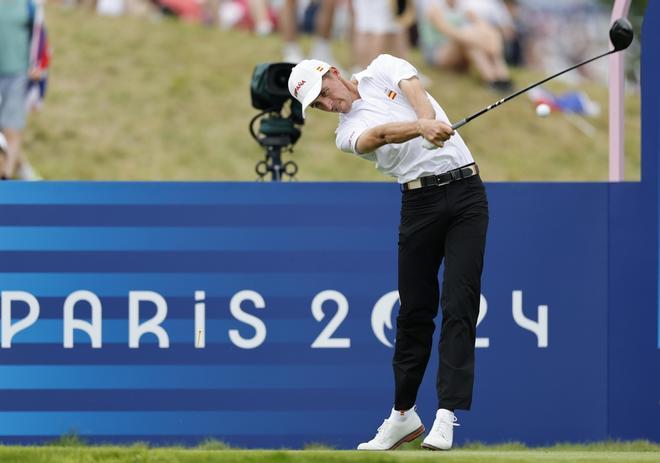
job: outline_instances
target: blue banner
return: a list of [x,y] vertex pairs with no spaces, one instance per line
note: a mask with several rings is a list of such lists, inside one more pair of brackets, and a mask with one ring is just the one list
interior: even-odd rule
[[[210,436],[243,446],[300,446],[313,441],[348,448],[371,436],[391,406],[393,324],[398,306],[395,271],[400,193],[396,184],[238,184],[58,183],[30,184],[0,184],[0,289],[2,293],[0,368],[0,440],[32,443],[72,431],[96,441],[196,442]],[[535,445],[555,441],[601,439],[608,435],[608,237],[610,185],[604,184],[489,184],[491,215],[477,345],[477,375],[473,411],[462,414],[457,440],[521,440]],[[434,415],[436,358],[432,358],[418,401],[421,416],[429,426]]]

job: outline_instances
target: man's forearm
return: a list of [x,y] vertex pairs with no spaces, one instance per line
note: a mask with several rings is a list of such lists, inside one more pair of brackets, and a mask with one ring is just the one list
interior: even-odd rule
[[403,143],[420,136],[440,147],[455,133],[452,127],[446,123],[435,119],[420,119],[416,121],[410,121],[387,123],[372,128],[363,133],[358,139],[356,143],[356,149],[358,153],[369,153],[387,144],[392,144]]
[[421,135],[421,131],[419,121],[407,121],[405,122],[396,122],[383,124],[372,128],[367,131],[358,138],[356,149],[361,153],[367,153],[375,150],[386,144],[395,143],[403,143]]
[[412,121],[408,122],[397,122],[384,124],[376,128],[380,129],[379,137],[381,137],[385,144],[396,143],[402,143],[408,141],[421,135],[420,124],[416,121]]

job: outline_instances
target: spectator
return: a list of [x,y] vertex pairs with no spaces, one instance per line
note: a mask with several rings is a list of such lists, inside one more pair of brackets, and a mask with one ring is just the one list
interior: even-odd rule
[[[384,53],[390,53],[404,59],[408,56],[409,46],[407,31],[397,19],[395,8],[390,0],[352,0],[353,22],[354,20],[352,47],[354,68],[363,70],[378,56]],[[333,61],[319,58],[324,61],[331,62]]]
[[26,93],[26,108],[28,114],[41,109],[46,92],[48,75],[48,69],[51,57],[47,31],[43,19],[43,11],[40,7],[35,17],[32,28],[30,50],[30,72],[28,78],[28,85]]
[[219,5],[218,15],[219,19],[218,24],[223,29],[229,29],[235,27],[239,27],[249,29],[261,36],[269,35],[274,30],[274,15],[269,7],[267,0],[224,0]]
[[268,2],[265,0],[249,0],[248,4],[253,23],[253,27],[256,34],[262,36],[269,35],[273,29],[273,22],[270,15]]
[[507,92],[513,89],[507,66],[503,56],[503,39],[496,29],[471,11],[463,11],[458,8],[455,0],[418,0],[418,14],[420,33],[420,44],[426,60],[432,66],[452,70],[465,71],[469,66],[473,67],[483,81],[496,91]]
[[[336,62],[332,53],[330,41],[334,16],[337,0],[320,0],[319,10],[317,13],[315,25],[315,36],[313,46],[310,54],[316,58],[322,60],[329,62]],[[298,25],[297,16],[298,2],[295,0],[285,0],[279,18],[279,24],[284,43],[283,50],[283,61],[294,63],[298,63],[304,59],[304,55],[298,41]]]
[[101,15],[106,16],[120,16],[124,14],[125,8],[125,4],[124,0],[99,0],[96,3],[96,12]]
[[524,25],[520,18],[519,9],[517,0],[460,0],[459,5],[460,10],[464,12],[470,11],[498,30],[502,36],[503,42],[505,59],[508,64],[518,65],[522,65],[521,44],[523,39],[524,29]]
[[504,0],[504,4],[512,20],[512,30],[510,35],[504,34],[505,44],[505,57],[508,64],[517,66],[521,66],[525,64],[523,52],[528,31],[528,27],[522,19],[518,0]]
[[154,5],[159,8],[162,13],[169,16],[174,16],[190,22],[201,22],[203,18],[203,4],[202,4],[196,0],[151,0]]
[[505,36],[512,34],[514,26],[510,11],[502,0],[457,0],[457,7],[460,11],[465,12],[471,11],[477,16],[485,21],[497,29]]
[[0,130],[0,172],[4,172],[4,163],[5,157],[8,151],[8,146],[6,138]]
[[26,120],[26,96],[28,76],[33,79],[39,79],[40,70],[30,66],[30,58],[31,38],[37,12],[35,4],[30,0],[2,0],[2,8],[0,8],[0,129],[7,141],[7,148],[0,171],[0,178],[8,179],[16,177],[20,179],[31,180],[36,180],[40,177],[34,172],[21,148],[22,134]]

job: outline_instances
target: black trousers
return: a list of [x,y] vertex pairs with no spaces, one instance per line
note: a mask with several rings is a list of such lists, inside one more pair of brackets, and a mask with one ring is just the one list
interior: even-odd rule
[[[479,310],[481,278],[488,221],[488,204],[484,185],[477,175],[442,186],[434,186],[403,192],[399,236],[398,286],[401,304],[397,319],[396,340],[393,362],[395,382],[395,409],[404,410],[413,407],[431,353],[432,341],[439,302],[442,308],[442,321],[439,348],[439,364],[437,379],[438,408],[470,410],[474,378],[474,356],[477,318]],[[442,297],[439,301],[438,271],[444,259]]]

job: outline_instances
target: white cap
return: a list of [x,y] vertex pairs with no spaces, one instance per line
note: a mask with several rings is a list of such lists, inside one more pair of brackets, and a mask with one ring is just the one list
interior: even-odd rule
[[322,76],[332,67],[327,63],[319,60],[312,59],[308,60],[303,60],[292,69],[288,82],[289,93],[300,102],[302,106],[302,112],[304,117],[306,108],[317,98],[321,91],[322,85]]

